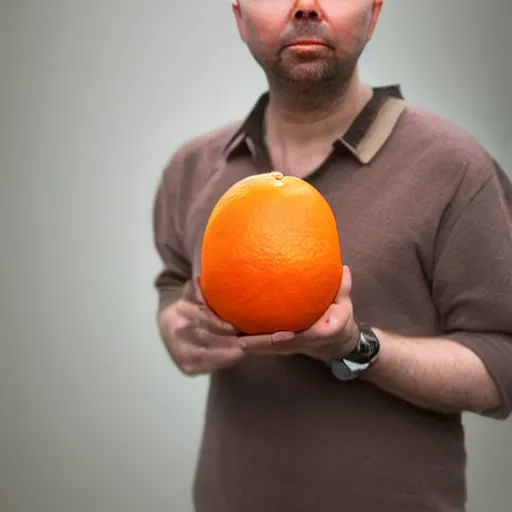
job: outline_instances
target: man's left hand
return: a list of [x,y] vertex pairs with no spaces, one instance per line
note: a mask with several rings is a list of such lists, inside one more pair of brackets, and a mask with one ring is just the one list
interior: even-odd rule
[[350,270],[348,266],[344,266],[342,281],[334,302],[316,323],[308,329],[299,333],[285,332],[276,333],[268,338],[262,343],[261,337],[243,336],[239,338],[240,347],[247,352],[262,354],[282,355],[301,354],[315,358],[325,360],[330,358],[347,356],[355,347],[359,336],[359,329],[354,318],[352,302],[350,296],[352,285],[352,279]]

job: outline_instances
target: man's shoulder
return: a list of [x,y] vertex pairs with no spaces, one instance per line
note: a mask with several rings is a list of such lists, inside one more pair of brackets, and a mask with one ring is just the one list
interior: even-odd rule
[[453,121],[434,112],[415,105],[408,104],[404,112],[402,127],[402,132],[419,153],[424,150],[426,156],[430,155],[436,164],[452,165],[472,173],[484,172],[492,166],[493,159],[488,150],[476,136],[467,129]]
[[448,161],[464,163],[468,167],[475,167],[488,166],[492,159],[487,149],[477,137],[467,129],[451,120],[425,108],[414,105],[408,104],[404,112],[402,128],[404,133],[408,134],[409,141],[418,148],[422,147],[434,152],[439,158]]
[[[508,178],[488,149],[473,133],[448,118],[414,105],[407,105],[398,130],[399,140],[404,153],[409,155],[404,176],[413,177],[412,182],[422,184],[422,194],[432,193],[451,202],[457,197],[462,206],[472,198],[491,180],[498,185],[509,187]],[[410,173],[411,165],[416,172]]]

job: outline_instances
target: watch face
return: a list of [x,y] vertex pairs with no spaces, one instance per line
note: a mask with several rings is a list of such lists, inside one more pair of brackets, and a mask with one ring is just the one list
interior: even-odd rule
[[379,341],[371,329],[361,327],[359,343],[355,350],[345,358],[350,361],[363,364],[370,363],[377,354],[379,349]]
[[370,328],[363,325],[360,328],[360,337],[358,345],[351,354],[343,358],[333,359],[328,362],[332,372],[339,380],[351,380],[356,378],[369,367],[372,361],[378,353],[380,346],[378,339]]

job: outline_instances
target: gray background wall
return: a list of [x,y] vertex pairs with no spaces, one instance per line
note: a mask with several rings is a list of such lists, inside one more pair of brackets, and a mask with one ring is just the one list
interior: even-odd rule
[[[155,185],[170,154],[187,138],[245,114],[265,86],[264,78],[236,34],[228,1],[82,0],[1,0],[0,7],[0,307],[0,511],[5,512],[190,512],[189,491],[202,420],[207,379],[185,379],[174,369],[158,338],[154,322],[156,299],[151,283],[159,267],[151,236],[151,209]],[[506,167],[512,171],[510,86],[512,42],[509,33],[512,5],[502,0],[388,0],[375,38],[363,60],[363,77],[374,84],[400,81],[407,99],[453,120],[473,132]],[[504,512],[511,509],[512,425],[467,417],[470,496],[470,512]]]

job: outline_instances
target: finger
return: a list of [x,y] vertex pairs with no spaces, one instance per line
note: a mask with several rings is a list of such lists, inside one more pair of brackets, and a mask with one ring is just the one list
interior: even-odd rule
[[339,303],[342,300],[350,295],[352,287],[352,276],[350,268],[346,265],[343,266],[342,280],[338,291],[335,299],[335,303]]
[[222,320],[212,312],[205,306],[195,304],[188,302],[183,302],[180,306],[180,312],[184,317],[188,319],[192,327],[201,327],[204,329],[217,333],[229,335],[235,335],[237,331],[232,325]]
[[239,346],[244,350],[249,351],[253,351],[253,350],[270,348],[278,344],[291,341],[295,337],[295,333],[291,332],[283,331],[267,335],[257,335],[241,336],[237,338]]
[[289,340],[282,342],[278,342],[270,346],[261,346],[245,349],[244,348],[245,352],[258,355],[278,355],[283,356],[301,352],[304,347],[298,344],[294,344],[294,340]]
[[192,337],[195,344],[205,347],[214,348],[231,348],[236,347],[240,348],[239,339],[235,334],[228,335],[214,332],[203,327],[197,327],[192,329],[191,328]]
[[229,367],[238,362],[243,358],[245,354],[239,347],[207,349],[203,347],[185,346],[181,356],[182,356],[178,365],[185,374],[191,376],[205,374]]
[[198,311],[196,312],[195,325],[203,328],[214,333],[219,333],[227,335],[234,336],[238,333],[234,326],[229,323],[224,321],[221,319],[207,308],[205,307],[199,307]]

